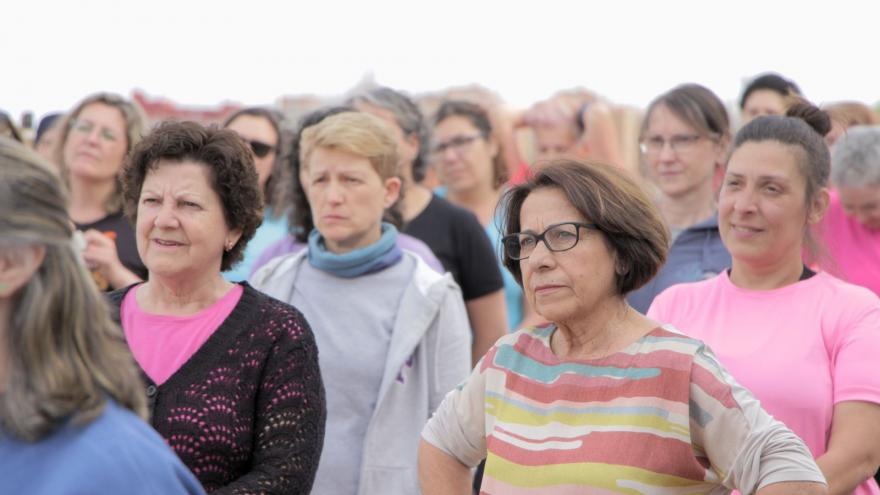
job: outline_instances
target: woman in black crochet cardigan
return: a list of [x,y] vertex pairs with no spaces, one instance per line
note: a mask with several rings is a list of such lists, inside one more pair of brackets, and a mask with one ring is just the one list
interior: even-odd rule
[[144,373],[154,426],[210,493],[310,493],[322,446],[326,411],[314,337],[306,321],[297,309],[262,294],[245,283],[235,284],[225,281],[220,274],[239,260],[262,217],[262,202],[252,157],[244,142],[232,131],[206,128],[194,123],[168,123],[161,125],[134,149],[123,173],[125,212],[135,226],[138,251],[150,273],[147,281],[110,294],[133,355]]

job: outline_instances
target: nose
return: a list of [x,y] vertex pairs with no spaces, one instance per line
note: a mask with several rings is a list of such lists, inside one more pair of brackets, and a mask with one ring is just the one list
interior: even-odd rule
[[344,202],[345,195],[342,186],[335,181],[331,181],[327,186],[325,193],[327,201],[333,204],[338,204]]
[[734,208],[737,212],[746,213],[755,211],[756,207],[756,193],[752,188],[748,188],[741,191],[737,192],[734,201]]
[[539,241],[530,255],[525,261],[529,264],[532,269],[545,269],[554,266],[555,262],[554,253],[549,250],[545,242],[546,241]]
[[179,222],[173,210],[173,205],[168,204],[171,202],[166,201],[159,210],[156,215],[154,222],[155,226],[161,229],[174,229],[179,227]]
[[672,146],[671,140],[664,140],[662,145],[659,150],[657,154],[658,159],[665,162],[674,160],[676,156],[676,153]]

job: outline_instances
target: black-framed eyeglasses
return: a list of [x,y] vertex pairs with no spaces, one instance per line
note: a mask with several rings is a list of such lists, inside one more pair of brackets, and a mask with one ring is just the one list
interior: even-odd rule
[[432,158],[436,158],[442,156],[448,149],[452,149],[456,154],[460,154],[473,142],[478,139],[483,138],[483,134],[476,134],[472,135],[465,135],[455,136],[445,142],[436,144],[431,148],[429,153]]
[[690,151],[701,139],[708,139],[713,141],[717,141],[717,135],[685,134],[672,135],[668,140],[661,136],[650,136],[644,139],[640,144],[640,151],[644,154],[656,155],[660,154],[667,142],[674,152],[680,153]]
[[536,247],[538,242],[542,240],[549,251],[558,252],[569,250],[576,246],[579,241],[580,228],[599,231],[599,229],[595,224],[576,222],[563,222],[549,226],[541,235],[528,232],[515,233],[502,237],[505,256],[513,260],[520,260],[528,258]]
[[263,158],[276,149],[276,147],[260,141],[256,140],[247,140],[248,143],[255,156],[259,158]]

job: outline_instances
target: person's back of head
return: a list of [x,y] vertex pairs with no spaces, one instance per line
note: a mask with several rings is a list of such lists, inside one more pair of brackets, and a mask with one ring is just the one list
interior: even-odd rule
[[[73,240],[73,226],[67,214],[67,195],[56,172],[33,152],[16,143],[0,137],[0,256],[15,266],[30,266],[31,270],[0,281],[0,301],[8,311],[9,320],[0,322],[0,329],[5,328],[3,374],[5,378],[0,396],[0,424],[4,430],[26,441],[40,440],[69,418],[80,424],[99,416],[108,397],[145,418],[146,406],[136,368],[119,329],[113,322],[106,305],[81,261]],[[9,274],[5,270],[10,263],[2,263],[0,274]]]

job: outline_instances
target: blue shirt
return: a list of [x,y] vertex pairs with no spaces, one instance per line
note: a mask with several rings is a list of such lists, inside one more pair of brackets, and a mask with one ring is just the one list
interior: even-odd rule
[[83,427],[67,423],[37,443],[23,442],[0,430],[0,493],[36,495],[118,493],[132,495],[203,494],[204,490],[196,479],[186,468],[157,432],[134,414],[108,399],[101,415]]
[[673,285],[704,280],[715,276],[731,266],[731,256],[721,241],[716,214],[704,221],[687,228],[677,236],[671,247],[666,261],[655,277],[644,286],[628,295],[627,300],[632,307],[643,314],[647,312],[654,298],[665,289]]
[[263,221],[256,231],[253,238],[249,241],[245,249],[243,259],[229,270],[222,273],[223,277],[228,281],[233,282],[239,282],[247,280],[252,271],[252,266],[257,260],[265,249],[276,242],[289,234],[289,230],[286,216],[275,217],[272,211],[267,208]]

